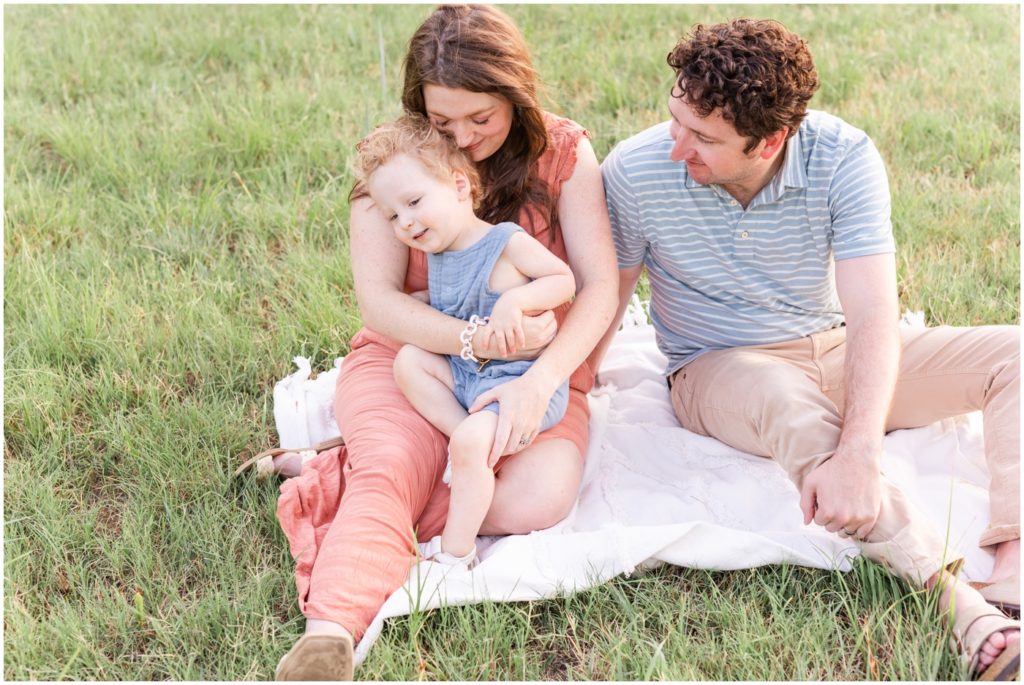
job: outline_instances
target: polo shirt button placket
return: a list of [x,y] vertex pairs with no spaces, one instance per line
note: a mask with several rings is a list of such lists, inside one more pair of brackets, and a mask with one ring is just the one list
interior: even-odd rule
[[735,234],[734,249],[734,256],[739,259],[753,259],[753,244],[750,238],[750,234],[748,230],[741,229]]

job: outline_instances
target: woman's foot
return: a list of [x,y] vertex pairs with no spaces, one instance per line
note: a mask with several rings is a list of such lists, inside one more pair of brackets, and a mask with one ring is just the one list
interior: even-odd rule
[[258,479],[262,479],[274,475],[280,475],[287,478],[300,475],[304,464],[325,450],[345,445],[342,435],[324,441],[309,448],[294,450],[287,450],[283,448],[272,448],[264,451],[248,459],[237,468],[234,475],[238,476],[255,464]]
[[354,658],[353,639],[350,633],[339,624],[324,620],[308,619],[305,633],[281,659],[275,672],[275,679],[279,681],[351,681],[354,673]]
[[[294,477],[301,474],[303,463],[309,459],[302,456],[308,452],[299,452],[289,451],[272,458],[272,465],[269,472],[287,478]],[[260,474],[263,473],[258,463],[257,466]]]

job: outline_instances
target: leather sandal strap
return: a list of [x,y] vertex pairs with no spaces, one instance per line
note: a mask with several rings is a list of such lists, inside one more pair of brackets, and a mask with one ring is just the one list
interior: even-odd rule
[[311,448],[305,448],[307,449],[311,449],[319,453],[319,452],[339,446],[341,446],[345,444],[344,438],[340,435],[321,442]]
[[282,448],[272,448],[263,451],[248,459],[241,464],[234,472],[234,476],[237,476],[249,468],[258,461],[266,457],[274,457],[289,451]]
[[294,452],[313,451],[317,453],[345,444],[344,440],[342,436],[336,436],[310,447],[300,448],[285,448],[279,447],[267,449],[248,459],[241,464],[234,472],[234,476],[238,476],[258,461],[266,457],[275,457],[288,452]]
[[[982,647],[993,634],[1007,630],[1021,629],[1019,622],[1010,619],[993,607],[986,605],[977,607],[966,615],[954,621],[953,634],[960,652],[968,661],[969,668],[973,671]],[[984,631],[984,635],[980,637],[971,637],[974,626],[980,619],[989,618],[998,619],[998,623],[994,622],[992,629]]]

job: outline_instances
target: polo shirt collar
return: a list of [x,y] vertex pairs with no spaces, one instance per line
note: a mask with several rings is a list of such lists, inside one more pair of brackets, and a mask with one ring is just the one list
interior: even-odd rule
[[784,161],[777,178],[781,188],[805,188],[808,184],[807,174],[802,151],[802,144],[803,126],[787,141]]

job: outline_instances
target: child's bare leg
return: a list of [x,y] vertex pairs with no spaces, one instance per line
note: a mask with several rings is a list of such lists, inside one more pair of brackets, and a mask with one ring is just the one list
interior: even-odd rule
[[445,435],[451,437],[456,429],[468,416],[466,411],[454,396],[453,391],[454,382],[449,364],[445,357],[411,345],[404,345],[397,355],[394,364],[394,372],[396,381],[408,400],[418,412]]
[[474,549],[476,537],[493,499],[495,477],[493,470],[486,462],[494,439],[498,416],[490,411],[481,411],[467,417],[458,427],[451,437],[449,448],[452,465],[451,495],[447,520],[441,539],[441,550],[456,557],[463,557]]

